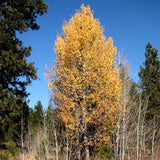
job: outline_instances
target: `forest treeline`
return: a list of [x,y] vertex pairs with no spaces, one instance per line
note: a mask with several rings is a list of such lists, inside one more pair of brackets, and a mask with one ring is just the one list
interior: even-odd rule
[[82,4],[81,8],[69,21],[64,23],[62,34],[57,37],[54,49],[56,55],[55,66],[50,66],[45,74],[50,92],[50,101],[48,106],[42,106],[41,101],[38,101],[34,108],[30,108],[27,101],[28,94],[26,88],[33,80],[37,79],[36,70],[33,63],[27,63],[27,57],[29,57],[31,52],[31,47],[24,47],[21,40],[17,39],[16,32],[24,33],[29,29],[36,30],[40,29],[36,21],[37,16],[42,15],[47,12],[48,5],[41,0],[14,1],[6,0],[0,3],[0,77],[1,77],[0,90],[0,159],[19,159],[24,160],[28,159],[47,160],[53,159],[58,160],[102,160],[106,159],[125,160],[140,160],[147,159],[158,160],[160,157],[160,124],[159,120],[160,116],[160,62],[158,52],[150,43],[146,44],[145,59],[144,63],[140,66],[139,77],[140,81],[137,85],[130,77],[130,67],[126,57],[121,54],[117,54],[117,50],[113,43],[113,39],[110,37],[106,39],[103,28],[100,24],[99,20],[94,18],[89,6],[86,7]]

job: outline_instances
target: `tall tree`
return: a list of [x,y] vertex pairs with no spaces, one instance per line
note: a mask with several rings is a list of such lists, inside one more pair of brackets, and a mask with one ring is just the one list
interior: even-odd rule
[[43,128],[43,120],[44,114],[43,107],[41,103],[41,101],[37,101],[37,104],[35,105],[34,118],[34,122],[35,124],[33,125],[40,127],[38,128]]
[[57,56],[55,68],[46,72],[49,88],[54,92],[53,95],[55,104],[59,107],[62,119],[68,129],[79,131],[80,140],[81,145],[85,151],[85,156],[87,160],[89,159],[90,154],[89,150],[91,149],[93,144],[96,144],[95,148],[98,147],[98,144],[108,142],[110,134],[116,126],[116,121],[119,109],[117,103],[118,105],[120,94],[120,83],[118,71],[114,64],[115,57],[117,50],[113,46],[113,41],[111,37],[107,40],[103,33],[103,28],[98,20],[94,18],[89,6],[85,8],[82,4],[81,10],[72,17],[68,23],[66,22],[63,26],[63,32],[61,36],[58,36],[55,45],[55,52]]
[[142,66],[140,66],[140,70],[139,74],[142,92],[143,92],[143,97],[149,97],[148,108],[148,114],[147,114],[151,119],[155,113],[158,115],[160,115],[160,61],[158,55],[158,50],[154,48],[152,48],[152,46],[149,42],[146,46],[146,50],[145,55],[146,59],[144,63],[143,62],[144,67]]
[[17,124],[21,116],[21,112],[27,103],[26,99],[28,95],[26,91],[26,86],[31,83],[31,80],[37,78],[36,74],[36,70],[33,63],[27,63],[27,57],[29,57],[31,52],[31,47],[23,47],[22,42],[17,38],[16,33],[20,32],[21,33],[26,32],[30,28],[33,30],[38,30],[39,26],[37,25],[36,20],[37,16],[43,14],[47,11],[48,5],[42,0],[27,0],[23,1],[17,0],[2,0],[0,3],[0,126],[1,138],[3,138],[5,134],[11,132],[14,137],[17,128],[20,124]]

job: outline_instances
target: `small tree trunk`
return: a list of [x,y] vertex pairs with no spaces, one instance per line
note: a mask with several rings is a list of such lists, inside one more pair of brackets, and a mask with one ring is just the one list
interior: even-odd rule
[[30,136],[30,122],[28,118],[28,145],[27,143],[28,147],[27,145],[28,149],[28,160],[30,159],[30,141],[31,143]]
[[140,148],[139,159],[141,160],[142,156],[142,152],[143,144],[143,129],[144,125],[143,127],[143,121],[142,121],[141,134],[140,144]]
[[22,106],[22,110],[21,121],[21,150],[22,158],[21,156],[22,160],[24,160],[24,145],[23,132],[24,132],[23,125],[23,108]]
[[86,160],[90,160],[89,151],[88,143],[88,139],[86,135],[84,137],[85,147],[86,159]]
[[39,140],[39,134],[37,134],[37,139],[38,151],[38,157],[40,160],[40,146],[39,142],[40,138]]
[[[86,160],[90,160],[89,151],[88,143],[88,139],[86,133],[87,135],[87,131],[86,116],[86,105],[85,107],[86,103],[86,93],[85,92],[83,93],[84,107],[83,119],[84,123],[84,138],[85,148]],[[84,60],[83,62],[83,72],[84,78],[86,76],[85,65]]]
[[48,148],[47,137],[46,133],[47,135],[46,131],[46,127],[45,116],[44,114],[44,136],[45,144],[45,148],[46,160],[48,160]]
[[[87,130],[87,126],[86,122],[85,123],[84,121],[84,138],[85,148],[85,152],[86,160],[90,160],[89,151],[88,143]],[[86,117],[85,113],[84,112],[83,118],[85,122],[86,121]]]
[[145,133],[144,131],[143,142],[143,150],[144,156],[146,151],[145,140]]
[[81,156],[80,152],[80,148],[78,148],[78,160],[80,160]]
[[125,138],[126,140],[125,133],[125,127],[126,129],[125,122],[125,111],[126,113],[125,108],[126,105],[124,103],[123,110],[123,130],[122,135],[123,133],[122,137],[123,135],[122,148],[122,160],[124,160],[125,150]]
[[[71,160],[72,149],[72,145],[73,141],[72,143],[73,139],[72,137],[71,139],[69,151],[69,160]],[[73,136],[73,132],[72,130],[72,134]]]
[[69,144],[68,141],[69,143],[68,138],[68,132],[67,135],[67,140],[66,144],[67,142],[66,146],[67,144],[66,153],[66,160],[68,160],[68,148]]
[[81,155],[80,152],[79,137],[79,131],[76,131],[76,135],[77,137],[76,141],[77,145],[77,156],[78,160],[80,160]]
[[55,142],[56,152],[56,160],[58,160],[58,153],[59,155],[58,145],[57,134],[54,122],[53,123],[54,127],[53,125],[54,131],[53,130],[54,134]]
[[118,159],[123,160],[121,159],[122,157],[122,146],[121,142],[122,143],[120,138],[119,145],[120,149],[119,156],[120,158]]
[[157,145],[156,155],[155,160],[158,160],[158,157],[159,145]]
[[138,113],[138,117],[137,130],[137,160],[139,160],[139,134],[140,130],[139,132],[140,128],[140,124],[141,110],[141,96],[139,102],[140,103],[139,106]]
[[118,129],[116,133],[116,147],[115,160],[118,160],[119,146],[120,134],[119,130],[120,132],[120,123],[121,113],[120,113],[118,121]]
[[152,160],[154,160],[154,145],[155,133],[155,114],[154,117],[153,126],[153,130],[152,143]]

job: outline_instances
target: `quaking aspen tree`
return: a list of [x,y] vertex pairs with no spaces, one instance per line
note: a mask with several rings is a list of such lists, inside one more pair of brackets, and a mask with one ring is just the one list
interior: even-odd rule
[[[121,84],[118,71],[115,65],[115,58],[117,50],[113,45],[113,41],[111,37],[107,40],[103,33],[104,29],[98,20],[94,18],[89,6],[86,7],[82,4],[81,8],[69,21],[64,23],[63,28],[63,33],[57,37],[54,50],[56,54],[55,66],[48,70],[46,74],[49,89],[51,89],[54,102],[60,110],[60,115],[67,129],[78,131],[80,136],[79,140],[83,150],[84,148],[86,159],[89,159],[91,152],[91,146],[96,145],[95,148],[99,148],[102,143],[109,143],[109,136],[117,125],[117,120],[119,109],[119,101],[121,86]],[[96,144],[94,143],[96,138]]]

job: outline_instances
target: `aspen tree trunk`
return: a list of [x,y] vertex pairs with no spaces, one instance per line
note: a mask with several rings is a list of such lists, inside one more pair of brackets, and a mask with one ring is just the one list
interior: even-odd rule
[[114,151],[115,155],[114,153],[114,159],[117,160],[117,134],[118,130],[117,130],[113,138],[114,140],[113,144],[114,142]]
[[143,142],[143,150],[144,156],[146,151],[145,141],[146,135],[145,137],[145,133],[144,131]]
[[142,152],[143,144],[143,130],[144,126],[143,125],[143,120],[142,122],[141,132],[140,136],[141,134],[140,138],[141,136],[140,143],[140,149],[139,153],[140,151],[139,156],[139,160],[141,160],[142,156]]
[[141,96],[139,101],[140,105],[139,103],[138,115],[138,119],[137,130],[137,160],[139,160],[139,134],[140,130],[139,132],[140,128],[140,123],[141,109]]
[[154,114],[153,126],[153,130],[152,143],[152,160],[154,160],[154,146],[155,132],[155,116]]
[[40,159],[40,154],[39,141],[39,135],[37,131],[37,142],[38,154],[38,159]]
[[121,112],[123,112],[122,108],[123,110],[122,105],[121,106],[120,113],[118,121],[119,126],[117,136],[117,160],[118,158],[118,154],[119,156],[119,160],[122,160],[122,142],[123,144],[122,139],[122,134],[120,134],[124,131],[121,131],[121,118],[123,113]]
[[143,159],[142,158],[142,154],[143,144],[143,140],[144,136],[143,138],[144,125],[145,114],[144,113],[142,122],[141,126],[140,139],[140,145],[139,156],[139,160]]
[[86,158],[86,160],[90,160],[89,151],[88,143],[88,139],[86,135],[84,136],[85,146]]
[[[145,146],[145,134],[143,133],[144,131],[144,124],[146,112],[148,102],[147,101],[146,107],[144,109],[144,113],[142,123],[141,130],[141,134],[140,147],[141,147],[140,150],[140,160],[142,159],[142,149],[144,154],[145,152],[145,148],[144,150]],[[143,134],[144,134],[144,135],[143,136]]]
[[127,146],[128,150],[128,160],[130,160],[130,156],[129,149]]
[[123,124],[122,137],[122,160],[124,160],[125,148],[125,103],[123,106],[123,122],[122,120]]
[[[90,160],[89,151],[88,141],[87,132],[87,125],[85,121],[84,123],[84,138],[85,148],[86,160]],[[86,109],[85,107],[84,112],[83,118],[84,116],[83,120],[86,121]]]
[[67,143],[66,156],[66,160],[68,160],[68,144],[69,146],[68,140],[68,136],[67,139]]
[[23,125],[23,108],[22,106],[22,110],[21,121],[21,152],[22,156],[21,159],[24,160],[24,143],[23,134],[24,130]]
[[[144,127],[144,118],[142,122],[141,136],[141,145],[140,156],[140,160],[141,160],[143,155],[145,155],[145,140]],[[142,153],[143,153],[143,154],[142,155]]]
[[[85,121],[84,124],[85,122],[84,127],[84,138],[85,148],[86,160],[90,160],[89,151],[88,141],[87,132],[87,125]],[[84,119],[82,120],[86,121],[86,111],[83,112],[85,112],[83,116],[84,116]],[[83,109],[86,110],[86,109],[87,108]]]
[[116,134],[116,149],[115,160],[118,160],[118,154],[119,148],[118,150],[119,144],[119,128],[118,126],[118,130]]
[[[125,139],[127,138],[125,137],[125,128],[127,127],[125,126],[125,113],[126,111],[125,111],[125,107],[127,106],[124,104],[124,106],[123,106],[123,133],[122,134],[124,134],[122,135],[123,136],[123,141],[122,141],[122,160],[124,160],[124,155],[125,155]],[[125,103],[125,102],[124,102]]]
[[58,145],[57,134],[54,122],[54,119],[53,121],[53,128],[54,132],[53,130],[54,134],[55,141],[56,153],[56,160],[60,159],[58,157],[59,152],[58,147]]
[[69,152],[69,160],[71,160],[72,148],[72,137],[71,139]]
[[77,145],[78,149],[77,153],[78,155],[78,160],[80,160],[81,155],[80,152],[79,137],[79,131],[76,131],[77,139]]
[[31,142],[30,135],[31,137],[30,133],[31,135],[30,130],[30,122],[28,118],[28,145],[27,143],[28,147],[27,145],[28,149],[28,160],[30,159],[30,144]]
[[48,160],[48,148],[47,137],[46,133],[47,135],[46,131],[46,127],[45,116],[44,114],[44,136],[45,144],[45,148],[46,160]]
[[68,129],[66,127],[67,135],[67,140],[66,144],[67,142],[66,146],[67,144],[66,153],[66,160],[68,160],[68,148],[69,144],[68,137]]
[[115,160],[118,160],[119,147],[120,133],[120,123],[121,115],[121,111],[119,116],[118,123],[118,129],[116,135],[116,149]]
[[[79,129],[75,131],[77,132],[75,133],[77,138],[76,138],[77,152],[77,156],[78,160],[80,160],[81,153],[80,152],[80,146],[79,142],[80,130]],[[77,92],[75,89],[75,94],[78,98]],[[76,116],[77,114],[77,109],[76,111]],[[75,127],[76,129],[76,125],[75,123]]]
[[121,142],[122,143],[120,138],[120,144],[119,142],[120,146],[119,144],[120,148],[120,153],[119,154],[120,160],[123,160],[121,159],[122,157],[122,146]]
[[[84,136],[85,148],[86,160],[90,160],[89,151],[88,142],[87,131],[86,116],[86,105],[85,107],[86,103],[86,96],[85,98],[86,94],[85,92],[87,91],[84,91],[83,96],[84,104],[83,108],[84,107],[83,119],[84,123]],[[83,72],[84,78],[86,76],[85,67],[84,60],[83,62]]]
[[144,106],[142,112],[143,110],[143,117],[141,125],[141,132],[140,136],[141,134],[140,138],[141,136],[140,141],[140,150],[139,153],[140,151],[139,156],[140,160],[142,159],[142,152],[143,150],[143,155],[145,155],[145,130],[144,126],[145,122],[146,111],[148,106],[148,98],[146,99],[145,108]]
[[[126,148],[128,159],[129,160],[131,159],[130,154],[130,148],[129,144],[130,136],[130,130],[129,130],[126,135]],[[127,121],[129,119],[126,119],[126,123]],[[129,118],[131,117],[129,116],[128,114]],[[131,127],[131,125],[128,126]],[[127,116],[127,118],[128,118],[128,117]]]
[[116,137],[117,139],[116,135],[117,131],[116,130],[115,136],[113,133],[113,140],[114,152],[114,159],[117,160],[116,149],[117,149],[116,146],[117,145],[116,142]]
[[159,145],[157,145],[156,155],[155,160],[158,160],[158,157]]
[[[84,124],[84,138],[85,148],[85,152],[86,158],[84,159],[89,160],[90,160],[89,151],[88,143],[87,130],[87,125],[85,121]],[[84,113],[84,115],[83,114],[84,119],[82,120],[86,121],[86,115],[85,115],[87,113]]]
[[41,130],[37,131],[37,142],[38,154],[38,159],[40,160],[41,159],[40,152],[40,131]]

